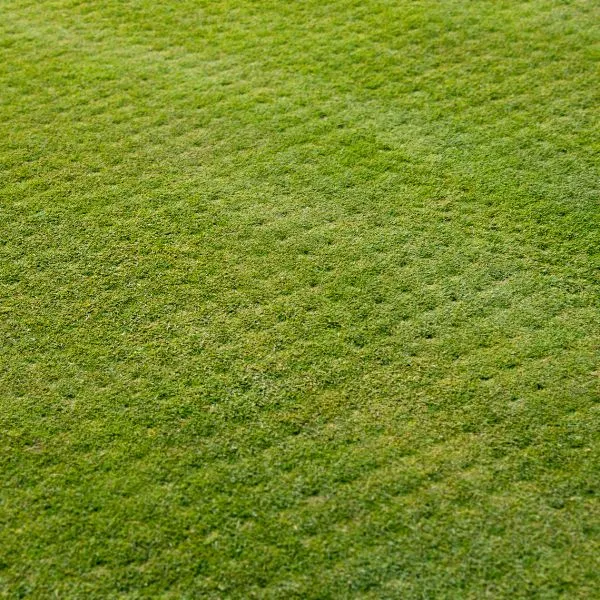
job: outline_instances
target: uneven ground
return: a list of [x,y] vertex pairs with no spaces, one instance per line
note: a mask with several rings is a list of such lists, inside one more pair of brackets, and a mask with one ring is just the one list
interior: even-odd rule
[[599,81],[600,4],[592,1],[246,1],[0,0],[0,596],[4,598],[461,598],[597,598],[600,584],[600,445],[598,434],[600,332]]

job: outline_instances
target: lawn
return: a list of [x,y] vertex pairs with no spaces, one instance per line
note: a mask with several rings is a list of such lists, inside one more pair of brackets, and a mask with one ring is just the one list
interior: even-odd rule
[[600,585],[600,26],[600,4],[591,0],[398,0],[196,1],[188,0],[0,0],[0,598],[367,599],[597,598]]

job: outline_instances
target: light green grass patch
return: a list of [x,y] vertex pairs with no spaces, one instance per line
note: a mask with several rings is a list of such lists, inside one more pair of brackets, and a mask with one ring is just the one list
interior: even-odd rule
[[597,595],[600,547],[598,404],[600,364],[598,153],[598,5],[588,0],[295,2],[5,1],[0,2],[0,570],[0,596],[7,598],[591,598]]

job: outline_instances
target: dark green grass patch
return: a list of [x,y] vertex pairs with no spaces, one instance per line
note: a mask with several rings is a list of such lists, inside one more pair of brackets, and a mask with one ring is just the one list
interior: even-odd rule
[[600,398],[598,47],[599,6],[587,1],[364,2],[22,1],[2,0],[0,7],[0,596],[9,598],[593,598],[598,594],[600,544],[598,402]]

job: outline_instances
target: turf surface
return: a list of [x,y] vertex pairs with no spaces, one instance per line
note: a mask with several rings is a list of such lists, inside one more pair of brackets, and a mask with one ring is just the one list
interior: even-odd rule
[[4,598],[594,598],[600,586],[599,297],[599,4],[592,1],[331,1],[265,2],[0,0],[0,596]]

